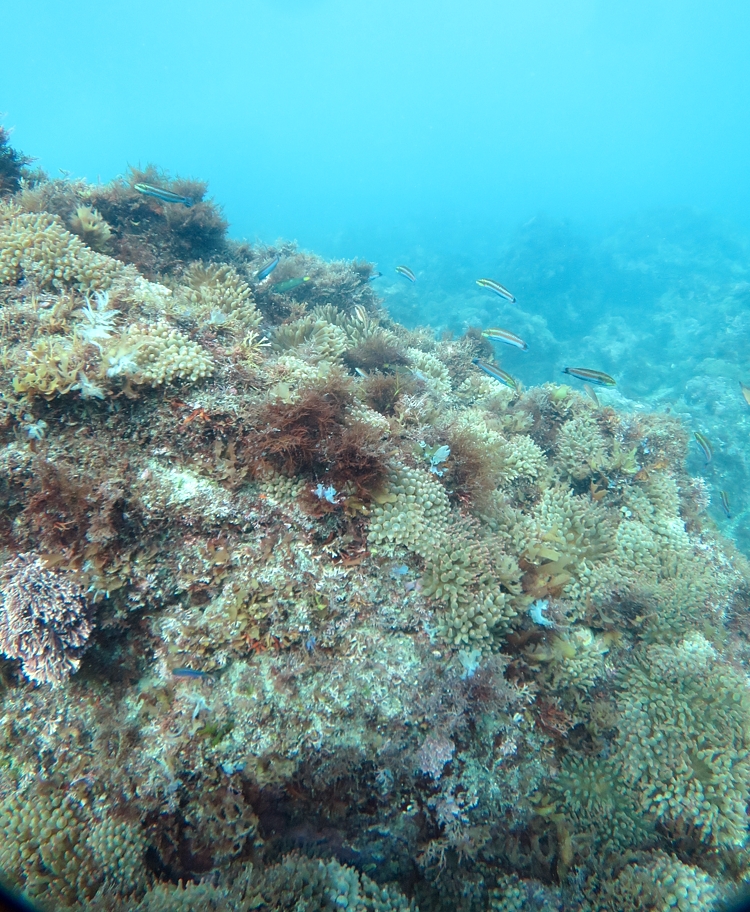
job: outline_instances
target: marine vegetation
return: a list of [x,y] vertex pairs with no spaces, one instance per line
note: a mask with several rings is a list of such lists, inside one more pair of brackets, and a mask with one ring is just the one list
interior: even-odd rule
[[[288,243],[273,247],[233,242],[203,183],[173,180],[151,167],[99,188],[67,179],[18,188],[0,203],[0,827],[0,868],[10,882],[56,910],[268,909],[447,910],[454,912],[572,909],[594,912],[710,908],[750,878],[747,807],[750,800],[749,567],[707,518],[708,488],[686,471],[689,434],[675,417],[599,406],[584,392],[550,382],[530,389],[505,385],[478,330],[455,340],[394,325],[372,287],[369,263],[327,262]],[[138,182],[193,200],[192,207],[135,190]]]
[[0,196],[16,193],[20,189],[22,182],[25,178],[33,178],[29,166],[33,160],[14,149],[10,144],[10,135],[7,129],[0,125]]

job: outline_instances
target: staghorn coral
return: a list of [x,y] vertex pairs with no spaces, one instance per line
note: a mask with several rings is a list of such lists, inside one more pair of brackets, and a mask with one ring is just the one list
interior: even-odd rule
[[118,819],[110,814],[95,814],[60,788],[53,790],[38,787],[15,791],[0,801],[0,828],[4,835],[0,848],[0,869],[13,885],[23,890],[31,898],[51,907],[78,908],[92,900],[99,891],[112,898],[126,898],[143,891],[148,880],[144,862],[146,844],[139,827],[124,819]]
[[9,658],[20,659],[22,674],[36,683],[60,685],[79,668],[81,654],[93,629],[89,619],[89,608],[83,591],[69,574],[47,569],[39,555],[19,554],[5,562],[0,569],[0,596],[2,600],[2,611],[0,615],[0,651]]
[[71,287],[86,291],[107,290],[124,272],[124,267],[117,261],[91,250],[77,237],[66,230],[58,217],[47,214],[19,213],[0,223],[0,285],[15,285],[23,278],[36,284],[41,288],[52,288],[60,290]]

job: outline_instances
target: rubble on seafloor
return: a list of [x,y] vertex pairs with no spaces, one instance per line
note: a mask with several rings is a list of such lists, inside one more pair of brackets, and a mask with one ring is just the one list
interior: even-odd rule
[[[71,180],[20,184],[0,202],[0,536],[0,732],[0,870],[16,886],[58,909],[459,909],[707,909],[748,877],[747,803],[750,796],[749,579],[748,565],[705,519],[706,491],[685,470],[686,431],[674,417],[614,411],[563,385],[510,390],[476,370],[471,359],[487,356],[478,332],[451,339],[394,325],[371,286],[369,263],[327,262],[289,245],[262,248],[230,241],[220,212],[197,182],[172,182],[152,169],[102,187]],[[139,179],[196,198],[194,207],[171,207],[132,189]],[[277,254],[279,268],[258,282],[264,263]]]

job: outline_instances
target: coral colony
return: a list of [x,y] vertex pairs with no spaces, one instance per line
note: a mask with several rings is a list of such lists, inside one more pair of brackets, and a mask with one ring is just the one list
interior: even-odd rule
[[686,472],[687,433],[674,417],[618,412],[567,386],[507,387],[472,362],[488,356],[480,331],[452,340],[393,324],[372,288],[369,263],[326,262],[291,245],[264,247],[233,242],[203,183],[172,180],[152,167],[105,186],[31,176],[21,155],[1,156],[0,247],[2,488],[0,578],[0,870],[11,883],[50,908],[128,910],[266,909],[447,910],[706,910],[749,877],[750,715],[747,564],[705,519],[706,489]]

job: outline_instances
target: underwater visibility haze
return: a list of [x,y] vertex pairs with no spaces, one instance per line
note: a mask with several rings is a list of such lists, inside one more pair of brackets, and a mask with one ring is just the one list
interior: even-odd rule
[[254,910],[390,912],[709,912],[744,890],[750,880],[750,455],[750,56],[750,7],[740,2],[375,2],[312,0],[57,4],[44,0],[3,9],[0,106],[0,881],[44,909],[131,912]]

